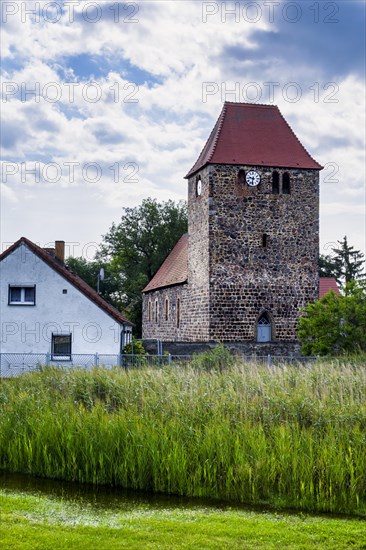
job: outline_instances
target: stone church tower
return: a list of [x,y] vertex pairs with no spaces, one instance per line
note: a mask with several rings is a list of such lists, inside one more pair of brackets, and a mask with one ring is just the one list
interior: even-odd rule
[[183,236],[144,291],[143,324],[143,338],[157,338],[167,342],[204,343],[218,341],[230,343],[249,353],[292,353],[298,346],[296,331],[301,308],[318,298],[319,202],[319,171],[321,167],[306,151],[282,116],[277,107],[268,105],[225,103],[219,118],[197,161],[188,174],[188,235]]

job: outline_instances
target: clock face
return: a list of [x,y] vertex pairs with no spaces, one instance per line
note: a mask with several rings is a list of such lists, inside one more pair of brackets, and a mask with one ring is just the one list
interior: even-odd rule
[[246,181],[249,186],[253,187],[257,186],[260,182],[260,176],[258,172],[254,171],[249,171],[246,176]]
[[201,179],[198,179],[198,180],[196,184],[196,192],[197,196],[200,196],[202,191],[202,184]]

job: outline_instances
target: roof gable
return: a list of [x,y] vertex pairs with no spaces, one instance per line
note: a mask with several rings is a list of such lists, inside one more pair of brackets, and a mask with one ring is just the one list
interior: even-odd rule
[[314,169],[321,170],[322,166],[313,159],[300,142],[282,115],[277,106],[271,105],[262,105],[246,103],[237,103],[225,102],[220,115],[198,159],[187,175],[186,179],[207,164],[234,164],[291,168]]
[[48,252],[23,236],[0,255],[0,262],[22,245],[26,246],[35,254],[49,266],[76,288],[85,296],[112,318],[119,323],[134,326],[132,322],[127,319],[115,308],[107,302],[91,287],[82,279],[68,268],[66,265]]
[[331,290],[336,294],[340,294],[340,291],[335,278],[331,278],[321,277],[319,280],[319,299],[320,299]]
[[148,292],[160,288],[179,284],[186,283],[188,278],[188,234],[184,234],[179,240],[171,252],[167,257],[148,285],[143,290],[143,292]]

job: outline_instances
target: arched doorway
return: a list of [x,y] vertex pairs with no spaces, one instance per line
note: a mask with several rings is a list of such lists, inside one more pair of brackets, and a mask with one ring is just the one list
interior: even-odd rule
[[271,341],[271,323],[268,315],[265,311],[264,313],[262,313],[257,323],[257,341],[260,342],[267,342]]

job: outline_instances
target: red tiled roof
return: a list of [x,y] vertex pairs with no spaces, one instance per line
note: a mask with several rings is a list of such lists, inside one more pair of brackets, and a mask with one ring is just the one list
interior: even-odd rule
[[338,287],[337,282],[335,278],[329,278],[321,277],[319,280],[319,299],[320,299],[327,293],[331,290],[333,290],[336,294],[340,294],[340,291]]
[[292,168],[315,169],[319,170],[323,167],[315,161],[302,145],[282,115],[277,106],[242,103],[225,102],[220,115],[197,161],[186,176],[186,179],[207,164],[236,164]]
[[24,244],[41,259],[83,294],[119,323],[128,324],[134,327],[134,324],[123,316],[119,311],[107,302],[91,287],[82,279],[68,268],[63,262],[61,262],[48,252],[24,237],[22,237],[7,249],[0,255],[0,262],[21,245]]
[[144,288],[143,292],[148,292],[160,288],[180,284],[187,282],[188,276],[188,234],[184,234],[177,243],[147,286]]

